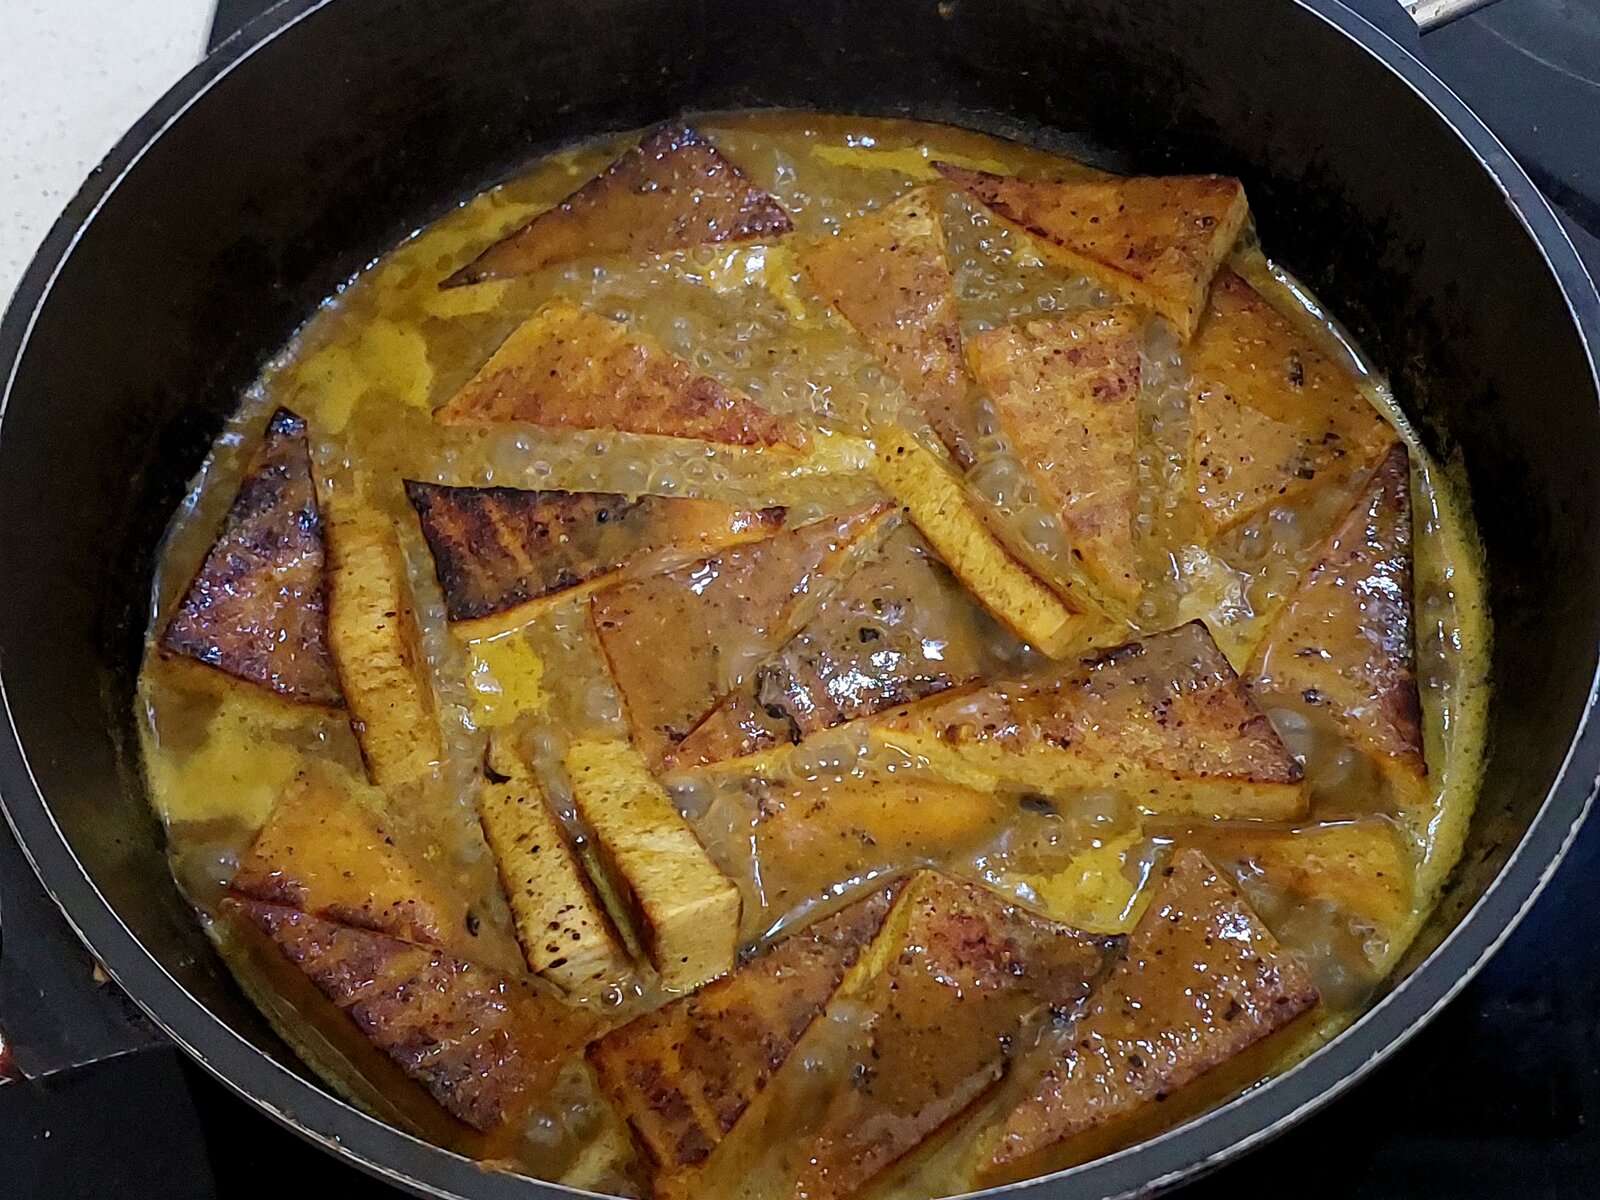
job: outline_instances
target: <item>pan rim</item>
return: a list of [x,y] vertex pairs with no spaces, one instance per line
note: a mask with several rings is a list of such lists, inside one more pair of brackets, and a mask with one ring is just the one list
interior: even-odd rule
[[[1281,1075],[1159,1136],[1081,1166],[973,1195],[1145,1197],[1166,1190],[1254,1147],[1311,1114],[1388,1057],[1469,982],[1516,927],[1559,865],[1596,797],[1600,723],[1591,720],[1600,686],[1597,662],[1584,710],[1560,768],[1512,856],[1447,936],[1403,982],[1328,1043]],[[236,1094],[285,1127],[395,1186],[433,1197],[526,1197],[533,1194],[591,1195],[577,1189],[500,1174],[371,1117],[257,1048],[191,994],[151,956],[96,886],[59,827],[28,762],[15,724],[9,691],[0,673],[0,779],[6,781],[0,807],[35,873],[78,936],[142,1010],[178,1045]],[[102,207],[163,133],[227,76],[271,42],[338,0],[284,0],[218,46],[139,119],[84,184],[46,236],[26,271],[0,325],[0,425],[32,331],[57,276]],[[1599,397],[1600,297],[1555,213],[1499,140],[1449,88],[1401,45],[1335,0],[1290,0],[1355,44],[1403,83],[1478,160],[1556,278]]]

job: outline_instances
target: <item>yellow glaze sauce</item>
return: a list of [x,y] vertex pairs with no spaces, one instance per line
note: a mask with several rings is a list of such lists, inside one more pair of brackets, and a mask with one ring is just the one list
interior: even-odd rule
[[[787,505],[788,529],[883,499],[871,468],[875,428],[920,425],[902,389],[800,272],[794,249],[921,183],[936,183],[964,336],[1035,317],[1086,312],[1115,302],[1106,286],[1045,261],[1030,241],[939,180],[932,161],[1037,178],[1095,178],[1088,168],[1021,145],[942,126],[781,112],[708,117],[696,126],[792,215],[796,232],[779,242],[708,246],[640,261],[586,261],[521,278],[441,290],[437,283],[492,242],[568,196],[635,139],[610,139],[554,154],[419,231],[332,295],[246,392],[169,529],[150,605],[151,642],[137,696],[149,795],[167,829],[173,872],[247,990],[330,1086],[383,1118],[513,1171],[628,1195],[646,1187],[632,1145],[578,1056],[525,1127],[487,1140],[454,1124],[281,962],[235,936],[217,908],[242,855],[283,789],[308,768],[330,773],[383,814],[399,841],[467,900],[493,962],[520,964],[511,916],[474,807],[489,734],[527,760],[558,815],[581,833],[561,758],[573,740],[629,737],[628,717],[590,623],[588,593],[539,606],[525,625],[468,641],[448,628],[440,583],[401,481],[696,497],[752,509]],[[1230,871],[1279,940],[1307,961],[1324,1001],[1257,1076],[1306,1054],[1356,1015],[1428,913],[1460,853],[1478,788],[1486,712],[1489,627],[1480,554],[1456,465],[1432,461],[1403,423],[1380,372],[1248,234],[1230,264],[1351,373],[1411,447],[1416,661],[1429,780],[1426,802],[1397,807],[1359,751],[1296,711],[1266,714],[1305,769],[1313,800],[1309,822],[1207,822],[1148,813],[1112,783],[1041,797],[977,771],[964,779],[846,725],[743,760],[662,773],[669,795],[742,896],[744,945],[795,928],[876,880],[925,865],[988,884],[1043,915],[1094,933],[1127,933],[1139,915],[1171,845],[1193,842]],[[280,405],[306,418],[322,502],[373,507],[395,523],[414,594],[422,654],[444,732],[445,760],[432,777],[379,791],[369,785],[345,714],[301,706],[158,651],[154,642],[214,538],[262,427]],[[789,455],[667,438],[434,422],[432,415],[539,305],[560,297],[625,324],[808,432],[809,447]],[[1137,542],[1145,587],[1128,639],[1201,618],[1240,672],[1352,496],[1313,491],[1207,543],[1183,505],[1189,376],[1178,337],[1159,319],[1147,328],[1141,362]],[[1063,532],[991,420],[982,419],[971,490],[997,507],[1047,584],[1074,582]],[[1040,656],[985,617],[938,653],[999,677],[1026,672]],[[960,1153],[935,1147],[878,1184],[879,1193],[916,1197],[966,1188]],[[1374,823],[1391,833],[1404,890],[1373,889],[1367,870]],[[648,980],[588,1000],[621,1018],[662,1002]],[[718,685],[735,685],[766,650],[730,633]],[[914,637],[946,602],[924,590],[885,638]],[[1272,863],[1308,861],[1335,864],[1302,876]],[[923,587],[909,566],[899,584]]]

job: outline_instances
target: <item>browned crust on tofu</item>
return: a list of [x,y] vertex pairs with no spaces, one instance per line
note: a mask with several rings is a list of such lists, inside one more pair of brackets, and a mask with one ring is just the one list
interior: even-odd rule
[[1126,1118],[1173,1093],[1295,1019],[1314,1005],[1319,997],[1304,966],[1285,953],[1231,884],[1198,851],[1186,850],[1165,869],[1165,881],[1131,936],[1126,954],[1076,1026],[1065,1058],[1049,1064],[1029,1097],[1004,1118],[987,1159],[985,1184],[1032,1175],[1040,1157],[1075,1135]]
[[623,325],[564,300],[553,300],[539,309],[507,338],[478,372],[434,414],[444,424],[492,424],[519,422],[555,429],[602,430],[683,438],[736,446],[805,448],[810,442],[794,420],[774,415],[737,389],[710,378],[651,341],[634,335]]
[[512,1119],[553,1085],[563,1059],[575,1050],[592,1026],[592,1018],[553,999],[540,997],[494,971],[457,958],[444,951],[335,923],[288,908],[236,896],[224,902],[259,928],[372,1043],[461,1122],[485,1131]]
[[431,551],[451,622],[484,618],[607,576],[642,558],[675,547],[690,553],[765,534],[783,525],[783,509],[743,510],[709,501],[652,496],[629,497],[611,493],[524,490],[506,487],[453,487],[406,480],[405,487]]
[[869,1012],[859,1055],[851,1060],[865,1065],[834,1089],[804,1155],[793,1195],[815,1200],[847,1198],[972,1107],[999,1078],[1029,1022],[1055,1012],[1064,1018],[1076,1013],[1124,946],[1123,937],[1081,933],[1024,910],[983,886],[926,871],[911,878],[897,904],[907,910],[889,924],[867,957],[872,973],[839,993]]
[[909,747],[927,746],[961,756],[1002,775],[1016,771],[1018,783],[1038,783],[1034,768],[1065,786],[1128,786],[1143,804],[1159,810],[1181,799],[1178,810],[1216,816],[1294,817],[1304,810],[1303,772],[1200,621],[1018,679],[985,684],[889,714],[878,723],[891,742],[903,734]]
[[1317,350],[1311,339],[1235,273],[1223,269],[1216,278],[1205,317],[1186,357],[1193,379],[1190,407],[1189,469],[1201,519],[1214,536],[1310,489],[1343,486],[1379,458],[1393,440],[1393,431],[1360,390],[1354,377]]
[[957,462],[966,467],[974,460],[975,420],[969,402],[954,281],[934,188],[926,186],[914,189],[892,203],[846,223],[836,237],[808,246],[799,256],[800,265],[822,296],[852,325],[920,409]]
[[669,761],[674,768],[722,762],[798,741],[844,722],[912,702],[978,677],[986,662],[983,649],[1005,633],[959,583],[909,523],[891,529],[877,548],[819,605],[814,615],[783,647],[756,666],[742,686],[729,693],[682,743]]
[[672,1190],[684,1192],[691,1169],[703,1161],[769,1082],[883,922],[898,886],[878,889],[839,912],[787,936],[724,977],[610,1033],[590,1046],[587,1053],[609,1098],[627,1120],[659,1175],[684,1175]]
[[887,505],[875,504],[781,532],[669,572],[615,584],[595,594],[591,604],[592,623],[632,726],[634,744],[656,769],[705,717],[743,670],[784,644],[794,633],[797,619],[830,587],[844,557],[887,518]]
[[334,706],[342,700],[328,642],[326,551],[304,419],[281,407],[271,417],[260,445],[252,457],[219,536],[183,596],[159,643],[163,655],[187,657],[295,701]]
[[791,232],[792,221],[775,199],[752,182],[699,133],[682,123],[658,129],[555,207],[542,213],[450,276],[442,286],[451,287],[529,274],[552,265],[593,257],[641,257],[704,244],[772,239]]
[[293,780],[256,835],[230,884],[237,894],[272,905],[296,908],[330,921],[420,943],[459,947],[469,931],[466,903],[424,873],[399,848],[376,814],[333,780],[309,774]]
[[1413,567],[1409,453],[1398,441],[1389,449],[1268,632],[1248,669],[1251,690],[1263,705],[1286,704],[1328,714],[1347,739],[1369,751],[1385,769],[1421,781],[1426,775],[1419,692],[1414,667]]
[[1132,300],[1167,318],[1186,341],[1194,332],[1204,307],[1207,288],[1248,217],[1248,205],[1239,180],[1218,176],[1134,177],[1072,182],[1026,181],[936,162],[934,166],[946,179],[1037,240],[1045,253],[1102,279]]
[[1143,320],[1131,309],[1115,309],[1107,312],[1047,320],[987,332],[972,340],[968,350],[973,373],[993,402],[997,418],[1023,468],[1039,485],[1043,500],[1060,515],[1073,555],[1098,590],[1126,608],[1137,601],[1141,588],[1132,526],[1138,497],[1136,450]]

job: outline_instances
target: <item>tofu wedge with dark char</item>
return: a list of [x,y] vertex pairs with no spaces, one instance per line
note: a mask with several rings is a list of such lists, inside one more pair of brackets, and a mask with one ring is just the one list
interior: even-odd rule
[[337,923],[290,908],[234,896],[225,905],[248,920],[388,1057],[459,1121],[485,1132],[512,1120],[551,1090],[567,1056],[576,1052],[596,1030],[596,1019],[587,1011],[534,992],[491,969],[462,960],[444,950]]
[[1081,933],[1028,912],[983,886],[925,870],[909,877],[877,937],[850,969],[824,1010],[763,1094],[707,1160],[701,1194],[838,1200],[856,1195],[881,1173],[940,1134],[987,1095],[1034,1024],[1068,1018],[1080,1009],[1123,945],[1125,938]]
[[336,706],[342,701],[329,646],[324,533],[304,419],[281,407],[272,415],[261,442],[250,461],[221,530],[160,638],[163,655],[186,657],[295,701]]
[[878,888],[834,914],[781,938],[725,977],[603,1036],[587,1050],[607,1095],[629,1123],[654,1168],[654,1195],[687,1199],[697,1193],[697,1169],[767,1085],[880,928],[899,885]]
[[1264,707],[1301,711],[1310,719],[1330,722],[1340,735],[1372,758],[1404,808],[1413,809],[1426,802],[1428,788],[1414,656],[1413,570],[1409,455],[1403,444],[1395,443],[1381,461],[1268,631],[1248,670],[1251,691]]
[[1354,378],[1317,349],[1312,340],[1235,273],[1225,269],[1218,274],[1202,324],[1186,355],[1192,378],[1188,469],[1203,526],[1215,536],[1275,505],[1290,502],[1308,489],[1344,486],[1376,461],[1394,440],[1394,432],[1360,390]]
[[478,809],[485,836],[495,859],[528,969],[567,993],[582,998],[595,997],[632,974],[632,962],[588,876],[567,831],[549,805],[541,787],[526,766],[519,761],[504,763],[510,774],[486,776],[480,783]]
[[1115,309],[1086,315],[1035,321],[983,333],[969,343],[969,356],[974,375],[991,400],[999,424],[1025,473],[1038,485],[1042,503],[1061,518],[1072,556],[1098,592],[1125,612],[1137,602],[1141,586],[1133,533],[1138,494],[1136,454],[1143,319],[1132,309]]
[[434,693],[420,642],[407,566],[393,525],[385,515],[355,502],[335,514],[330,529],[330,645],[369,777],[380,786],[409,783],[430,775],[445,756]]
[[806,247],[798,256],[801,267],[817,290],[859,334],[901,386],[958,463],[970,466],[975,454],[976,416],[969,405],[954,278],[948,260],[937,194],[931,186],[918,187],[889,204],[846,222],[835,236]]
[[1029,181],[938,163],[934,165],[945,178],[996,214],[1029,234],[1047,256],[1103,281],[1128,299],[1165,317],[1185,340],[1193,335],[1205,304],[1207,288],[1249,217],[1248,205],[1239,180],[1218,176],[1133,177],[1071,182]]
[[318,917],[416,942],[444,946],[466,954],[471,943],[468,908],[465,901],[404,853],[386,826],[384,817],[357,798],[329,772],[315,772],[293,780],[258,831],[230,884],[237,894],[269,904],[297,908]]
[[842,564],[862,540],[869,537],[890,515],[887,505],[875,504],[794,528],[667,572],[614,584],[596,593],[591,602],[592,621],[610,673],[623,700],[636,746],[656,770],[727,692],[737,687],[755,665],[786,642],[806,616],[833,586]]
[[1303,966],[1286,954],[1229,881],[1224,880],[1198,850],[1179,852],[1128,942],[1126,953],[1072,1031],[1063,1056],[1048,1064],[1024,1100],[1005,1116],[987,1149],[980,1187],[1028,1176],[1074,1161],[1071,1138],[1136,1116],[1288,1024],[1315,1005],[1319,996]]
[[504,625],[533,618],[543,603],[585,585],[599,585],[635,565],[641,569],[669,554],[666,565],[676,565],[733,544],[761,537],[782,527],[782,509],[744,510],[710,501],[647,495],[632,498],[614,493],[523,490],[509,487],[451,487],[407,480],[406,491],[430,547],[451,622]]
[[1012,679],[983,684],[889,713],[874,723],[875,738],[926,760],[936,769],[989,772],[996,782],[1038,790],[1046,795],[1074,789],[1121,789],[1148,812],[1216,817],[1289,819],[1303,815],[1307,803],[1302,771],[1201,622],[1192,623],[1078,660]]
[[625,899],[633,924],[666,989],[677,992],[689,991],[734,968],[742,901],[737,886],[720,871],[631,743],[616,741],[579,741],[570,746],[564,758],[578,814],[591,832],[614,891]]
[[793,223],[776,200],[750,180],[697,131],[681,123],[657,129],[566,199],[490,247],[444,282],[447,287],[530,274],[546,267],[594,257],[638,258],[699,245],[774,239],[790,232]]
[[901,523],[888,530],[882,540],[818,607],[807,623],[779,650],[755,666],[741,686],[730,693],[681,744],[669,761],[675,768],[717,763],[792,744],[844,722],[916,700],[978,677],[990,664],[993,648],[1007,644],[1009,635],[964,588],[911,524]]
[[692,365],[621,324],[563,299],[546,303],[511,334],[471,379],[434,414],[444,424],[498,424],[514,422],[565,430],[604,430],[682,438],[735,446],[805,448],[810,442],[795,420],[770,413],[744,393],[697,371]]

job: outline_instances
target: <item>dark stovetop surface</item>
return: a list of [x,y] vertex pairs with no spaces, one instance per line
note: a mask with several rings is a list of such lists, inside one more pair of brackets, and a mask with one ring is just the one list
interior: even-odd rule
[[[1471,985],[1415,1039],[1325,1111],[1256,1153],[1183,1191],[1195,1200],[1291,1189],[1301,1194],[1383,1200],[1552,1199],[1600,1195],[1600,1001],[1600,824],[1592,820],[1519,931]],[[82,1059],[117,1056],[40,1080],[0,1085],[0,1155],[6,1196],[58,1200],[233,1200],[267,1193],[337,1195],[343,1200],[398,1200],[400,1193],[340,1164],[259,1116],[150,1030],[128,1039],[128,1004],[109,987],[84,999],[91,963],[48,902],[0,824],[0,895],[8,934],[0,971],[0,1008],[17,1067],[64,1058],[56,1047],[72,1047]],[[1558,204],[1593,273],[1600,272],[1600,0],[1508,0],[1420,41],[1392,0],[1345,0],[1425,60],[1483,116]],[[229,29],[266,6],[264,0],[219,0],[218,29]]]

